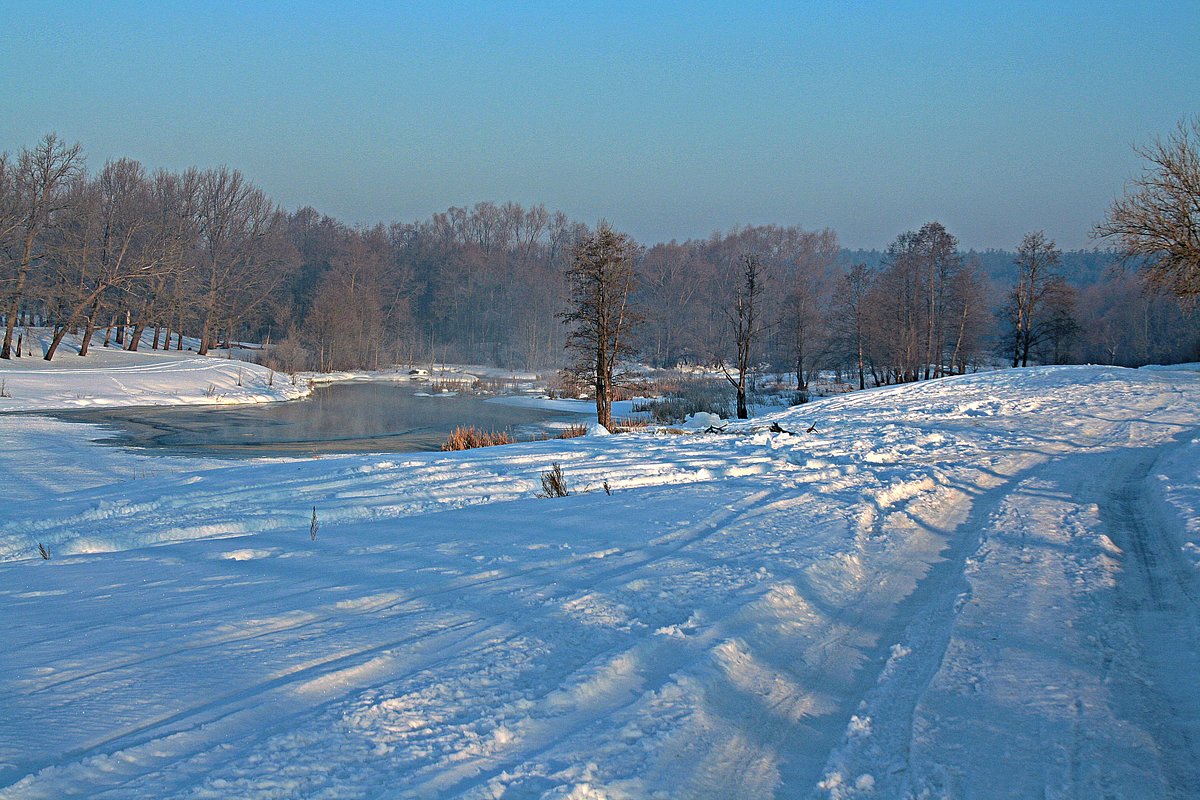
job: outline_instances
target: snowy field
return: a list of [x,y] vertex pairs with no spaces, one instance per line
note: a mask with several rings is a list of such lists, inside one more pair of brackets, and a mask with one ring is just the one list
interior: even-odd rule
[[[0,798],[790,798],[1195,797],[1200,781],[1200,372],[1068,367],[989,373],[840,396],[730,427],[724,435],[621,434],[445,454],[363,455],[232,463],[155,456],[94,445],[98,430],[27,415],[1,415],[0,621]],[[540,475],[558,462],[574,495],[541,499]]]

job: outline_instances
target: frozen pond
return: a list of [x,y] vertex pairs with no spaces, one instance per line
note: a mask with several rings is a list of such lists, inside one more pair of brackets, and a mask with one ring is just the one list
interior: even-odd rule
[[309,399],[293,402],[227,406],[134,407],[117,409],[55,412],[51,415],[64,420],[101,424],[115,431],[104,443],[160,449],[168,451],[235,457],[343,452],[400,452],[437,450],[454,427],[471,425],[486,430],[509,430],[518,438],[532,438],[579,421],[581,416],[486,402],[473,396],[418,396],[412,384],[368,383],[342,383],[316,389]]

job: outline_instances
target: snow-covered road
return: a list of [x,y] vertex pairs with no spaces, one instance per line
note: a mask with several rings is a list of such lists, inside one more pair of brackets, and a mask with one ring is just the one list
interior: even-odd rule
[[[1200,781],[1200,585],[1196,564],[1200,548],[1200,375],[1081,367],[1003,372],[853,394],[757,420],[740,435],[604,437],[445,454],[282,460],[234,465],[139,457],[88,445],[86,427],[6,417],[0,481],[24,487],[0,522],[0,766],[0,798],[101,797],[1102,797],[1190,796]],[[76,490],[48,484],[24,455],[33,437],[59,461],[98,459]],[[540,473],[558,461],[576,495],[535,498]],[[813,434],[769,433],[771,419],[792,431],[817,426]],[[52,560],[35,558],[39,541],[52,547]],[[314,506],[320,523],[315,541],[308,532]]]

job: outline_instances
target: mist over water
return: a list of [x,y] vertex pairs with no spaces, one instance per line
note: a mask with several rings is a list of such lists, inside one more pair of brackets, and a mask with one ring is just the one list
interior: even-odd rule
[[385,383],[347,383],[318,388],[308,400],[247,406],[205,406],[136,408],[60,412],[54,415],[62,420],[99,424],[115,431],[103,443],[236,458],[313,453],[436,451],[455,427],[472,425],[485,430],[509,430],[519,438],[533,438],[579,418],[575,415],[505,405],[470,396],[416,396],[411,385],[401,386]]

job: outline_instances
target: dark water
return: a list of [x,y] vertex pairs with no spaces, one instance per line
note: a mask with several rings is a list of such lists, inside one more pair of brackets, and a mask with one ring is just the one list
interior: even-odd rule
[[413,386],[382,383],[342,383],[316,389],[309,399],[301,401],[231,406],[155,407],[57,412],[52,415],[64,420],[100,424],[114,431],[113,437],[101,441],[108,444],[153,448],[196,455],[238,457],[344,452],[403,452],[437,450],[455,426],[466,425],[493,431],[507,430],[520,439],[531,438],[579,420],[579,416],[489,403],[474,397],[417,397]]

